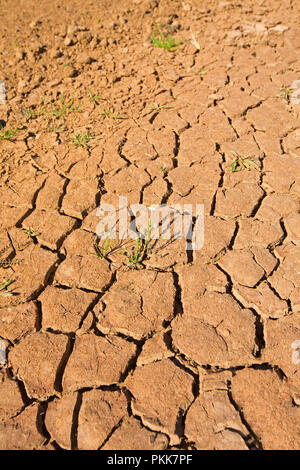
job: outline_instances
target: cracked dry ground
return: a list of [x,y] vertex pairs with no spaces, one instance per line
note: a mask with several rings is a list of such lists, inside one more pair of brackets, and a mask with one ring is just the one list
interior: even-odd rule
[[[299,1],[118,1],[61,2],[1,1],[1,80],[6,83],[7,103],[0,106],[1,124],[20,129],[13,141],[0,140],[1,164],[0,281],[14,280],[8,288],[15,295],[0,295],[0,336],[3,349],[0,384],[0,449],[300,449],[300,364],[293,344],[300,339],[300,105],[292,103],[289,95],[278,97],[279,90],[300,79]],[[102,260],[94,256],[93,247],[97,222],[96,209],[100,202],[115,203],[119,195],[127,196],[129,204],[141,202],[145,204],[204,203],[205,213],[205,241],[203,249],[187,253],[183,239],[159,246],[144,262],[141,270],[127,270],[116,252]],[[183,43],[175,53],[152,47],[149,37],[157,23]],[[75,89],[74,105],[80,105],[80,112],[71,112],[59,120],[46,110],[59,103],[63,93],[70,101]],[[232,151],[256,161],[257,169],[231,172]],[[96,138],[88,148],[72,146],[72,133],[89,130]],[[36,235],[30,239],[25,232],[31,228]],[[151,110],[155,103],[168,106]]]

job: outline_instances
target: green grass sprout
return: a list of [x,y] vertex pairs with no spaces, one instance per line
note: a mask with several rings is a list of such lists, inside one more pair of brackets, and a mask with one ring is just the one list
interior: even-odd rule
[[0,286],[0,295],[8,297],[13,295],[13,291],[9,291],[8,288],[14,281],[9,279],[1,283]]
[[236,172],[244,169],[250,171],[252,167],[253,168],[258,169],[258,165],[248,156],[244,157],[242,157],[235,152],[231,151],[235,156],[236,157],[231,164],[231,170],[232,172]]
[[0,128],[0,140],[6,140],[13,141],[16,135],[19,131],[19,129],[15,128],[10,128],[6,130],[2,128]]
[[72,135],[72,144],[76,147],[82,147],[87,148],[90,146],[90,142],[93,140],[97,140],[99,139],[92,134],[91,134],[89,129],[86,133],[79,134],[81,133],[76,133],[74,129],[74,131]]
[[163,33],[162,31],[158,31],[153,33],[150,38],[151,42],[154,47],[162,48],[168,51],[169,52],[175,52],[178,48],[183,42],[183,39],[180,40],[176,42],[172,36],[168,36]]

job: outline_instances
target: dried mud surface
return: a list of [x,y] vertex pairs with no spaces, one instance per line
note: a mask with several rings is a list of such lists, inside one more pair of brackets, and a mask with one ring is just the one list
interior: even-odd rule
[[[0,106],[1,125],[20,128],[13,141],[0,140],[0,281],[13,280],[13,296],[0,295],[0,339],[7,352],[0,368],[0,449],[300,449],[300,364],[292,358],[294,342],[300,339],[300,105],[278,97],[279,90],[300,79],[299,1],[293,0],[215,1],[120,0],[79,2],[1,0],[0,78],[6,85],[7,103]],[[126,271],[118,255],[99,260],[93,252],[97,222],[96,209],[100,202],[116,202],[118,195],[127,195],[129,203],[205,203],[205,242],[202,250],[187,253],[181,240],[163,246],[149,256],[140,270]],[[153,47],[148,37],[158,23],[183,44],[174,53]],[[258,167],[249,171],[231,172],[232,151],[253,159]],[[60,120],[50,110],[65,96],[69,101],[73,95],[79,112],[66,113]],[[72,133],[89,131],[96,137],[88,148],[71,145]],[[27,229],[35,230],[33,239],[24,234]],[[151,110],[155,103],[166,106]]]

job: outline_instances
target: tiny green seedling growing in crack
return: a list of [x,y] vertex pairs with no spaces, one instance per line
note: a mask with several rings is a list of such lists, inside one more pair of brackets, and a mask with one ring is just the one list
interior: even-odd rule
[[276,96],[282,100],[286,105],[290,104],[290,98],[293,92],[294,91],[287,87],[281,87],[277,95]]
[[209,72],[208,71],[207,69],[202,69],[198,71],[194,69],[189,70],[196,75],[200,75],[198,76],[202,77]]
[[151,112],[152,111],[159,112],[163,110],[164,109],[168,109],[171,107],[167,105],[159,105],[158,103],[154,103],[154,105],[153,106],[149,108]]
[[25,117],[27,121],[32,118],[36,117],[36,114],[29,108],[23,108],[22,113]]
[[[43,97],[41,97],[40,102],[40,107],[37,109],[36,116],[39,116],[45,114],[49,114],[50,112],[48,105],[52,104],[51,103],[51,101]],[[43,106],[47,105],[46,106],[46,107]]]
[[135,243],[135,247],[131,248],[131,250],[130,250],[126,247],[123,248],[125,256],[127,257],[127,263],[129,268],[138,269],[141,265],[142,262],[144,258],[144,252],[143,248],[142,239],[141,238],[137,238]]
[[72,97],[68,102],[66,99],[65,95],[61,94],[58,106],[52,110],[52,115],[56,117],[62,118],[67,116],[71,113],[76,113],[81,111],[81,105],[75,105],[74,103],[75,97],[75,93],[73,93]]
[[28,122],[29,119],[37,118],[38,117],[49,113],[49,111],[47,108],[43,107],[46,103],[46,105],[50,104],[50,101],[46,100],[43,98],[41,98],[40,101],[41,104],[40,105],[36,111],[30,108],[23,108],[22,113]]
[[81,147],[88,148],[90,145],[91,140],[98,140],[98,138],[91,134],[89,130],[85,133],[81,134],[80,133],[76,133],[74,129],[74,131],[72,135],[72,144],[76,147]]
[[30,226],[28,229],[23,229],[25,234],[30,238],[34,238],[38,236],[39,234],[40,236],[40,232],[38,232],[34,231]]
[[47,120],[49,128],[51,132],[63,132],[65,129],[64,123],[69,114],[73,113],[77,113],[81,112],[81,105],[74,103],[75,99],[75,91],[71,98],[67,99],[64,94],[61,94],[58,103],[54,103],[47,99],[43,97],[40,100],[40,104],[35,111],[29,108],[24,108],[22,112],[26,119],[27,120],[34,118],[37,118],[41,116],[45,116]]
[[111,250],[111,240],[108,238],[107,237],[101,247],[100,242],[95,242],[94,244],[94,248],[96,256],[101,259],[106,259],[108,255]]
[[49,121],[48,123],[50,131],[54,133],[58,133],[62,132],[66,130],[66,126],[63,124],[62,119],[60,119],[56,122],[53,122]]
[[13,291],[9,291],[8,288],[14,281],[9,279],[1,283],[0,286],[0,295],[8,297],[13,295]]
[[104,98],[99,95],[99,94],[91,92],[92,91],[88,90],[89,97],[89,101],[94,104],[97,105],[99,105],[99,101],[102,100],[104,100]]
[[121,119],[126,119],[126,117],[119,115],[115,115],[109,108],[105,108],[101,114],[104,118]]
[[13,141],[16,135],[19,131],[19,129],[15,128],[10,128],[6,130],[2,128],[0,128],[0,140],[6,140]]
[[138,237],[135,242],[135,246],[133,246],[130,250],[126,247],[123,247],[124,253],[127,259],[128,269],[139,269],[143,261],[148,257],[149,253],[149,244],[151,240],[151,234],[152,230],[151,217],[149,217],[148,222],[148,226],[147,235],[145,239]]
[[162,31],[158,31],[153,33],[150,38],[151,42],[154,47],[162,48],[170,52],[175,52],[182,43],[183,39],[180,40],[176,42],[172,36],[168,36],[163,33]]
[[258,169],[258,165],[252,160],[248,156],[244,157],[242,157],[235,152],[231,151],[235,156],[236,157],[232,163],[231,164],[231,170],[232,172],[236,172],[244,169],[250,171],[252,167],[253,168]]

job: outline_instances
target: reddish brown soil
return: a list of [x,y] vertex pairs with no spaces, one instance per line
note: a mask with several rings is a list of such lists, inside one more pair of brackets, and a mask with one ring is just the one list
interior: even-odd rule
[[[5,127],[20,129],[12,141],[0,140],[0,252],[0,282],[15,281],[0,294],[0,339],[8,354],[0,369],[0,449],[300,449],[300,366],[295,343],[300,340],[300,106],[279,88],[289,88],[300,76],[299,1],[291,0],[216,1],[124,0],[94,1],[1,0],[0,80],[6,83],[7,103],[0,106],[0,118]],[[187,254],[183,240],[179,240],[150,253],[140,269],[127,271],[118,252],[103,260],[94,256],[93,246],[97,222],[96,209],[100,201],[114,203],[119,195],[127,195],[129,203],[205,203],[205,241],[203,249]],[[177,40],[185,39],[175,53],[151,46],[150,35],[157,23]],[[255,161],[258,168],[231,172],[232,150]],[[81,109],[60,118],[50,112],[62,102],[62,95]],[[89,131],[95,138],[89,148],[72,146],[72,133]],[[151,110],[155,103],[169,106]],[[35,232],[32,238],[24,232],[30,228]],[[90,93],[99,95],[93,103]]]

